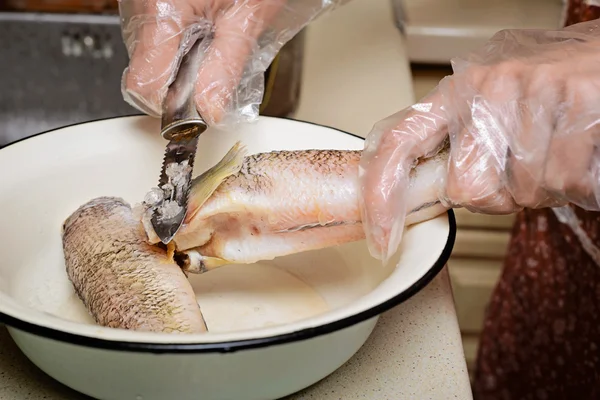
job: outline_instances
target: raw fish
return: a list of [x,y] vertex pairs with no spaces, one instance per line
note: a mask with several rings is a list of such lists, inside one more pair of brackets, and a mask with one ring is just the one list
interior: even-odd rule
[[193,290],[185,274],[173,259],[173,252],[165,248],[148,243],[139,218],[126,202],[119,198],[101,197],[92,200],[80,207],[63,224],[63,248],[67,272],[76,292],[96,322],[103,326],[143,331],[178,333],[203,333],[207,329]]

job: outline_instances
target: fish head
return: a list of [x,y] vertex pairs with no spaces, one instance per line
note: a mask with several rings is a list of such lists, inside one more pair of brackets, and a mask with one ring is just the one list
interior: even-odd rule
[[[183,224],[173,238],[178,250],[182,247],[186,249],[204,244],[210,241],[214,230],[211,223],[211,217],[214,213],[210,208],[204,213],[200,212],[213,194],[226,179],[240,170],[246,153],[246,148],[240,142],[236,142],[232,147],[218,163],[197,177],[192,180],[186,215]],[[150,243],[157,244],[160,240],[151,223],[151,211],[148,205],[144,203],[141,220]]]

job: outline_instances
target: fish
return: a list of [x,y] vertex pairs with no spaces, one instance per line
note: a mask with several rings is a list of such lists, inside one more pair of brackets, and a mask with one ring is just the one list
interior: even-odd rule
[[[362,152],[358,150],[320,150],[274,151],[248,155],[245,146],[237,141],[218,163],[193,179],[184,223],[168,245],[164,246],[152,228],[151,213],[158,198],[152,189],[140,204],[133,207],[121,198],[108,196],[95,198],[82,205],[63,222],[62,237],[66,271],[75,291],[95,321],[101,326],[141,331],[190,334],[208,332],[207,326],[187,274],[201,274],[228,264],[248,264],[296,253],[339,245],[365,239],[359,204],[359,164]],[[445,170],[449,153],[449,144],[445,141],[436,151],[416,161],[410,174],[410,184],[407,189],[408,211],[404,225],[409,226],[437,216],[448,210],[438,199],[439,178]]]
[[62,240],[66,271],[76,293],[98,325],[107,327],[149,332],[190,334],[207,332],[207,326],[191,285],[185,273],[175,261],[173,249],[163,246],[153,245],[148,242],[141,220],[140,208],[134,208],[123,199],[116,197],[98,197],[83,204],[64,221],[62,227]]
[[[237,141],[218,163],[192,180],[186,218],[173,239],[175,258],[185,273],[201,274],[228,264],[249,264],[297,253],[340,245],[365,239],[359,204],[359,164],[362,150],[318,150],[274,151],[248,155],[245,146]],[[408,192],[408,211],[404,225],[408,226],[436,217],[449,209],[438,200],[441,181],[449,155],[449,143],[446,139],[434,152],[416,161],[411,171]],[[142,221],[149,243],[155,244],[160,241],[150,222],[150,216],[147,212]],[[149,210],[152,204],[147,204],[145,209]]]

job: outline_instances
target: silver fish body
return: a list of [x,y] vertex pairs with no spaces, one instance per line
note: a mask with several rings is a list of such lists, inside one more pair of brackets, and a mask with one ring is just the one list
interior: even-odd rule
[[143,331],[179,333],[201,333],[207,330],[202,314],[189,281],[166,249],[148,243],[142,226],[129,204],[119,198],[103,197],[94,199],[83,205],[67,218],[63,225],[63,248],[67,273],[77,294],[98,324],[103,326]]

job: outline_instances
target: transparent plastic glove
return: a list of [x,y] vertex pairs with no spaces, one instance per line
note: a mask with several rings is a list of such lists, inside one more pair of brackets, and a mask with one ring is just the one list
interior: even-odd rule
[[369,248],[373,256],[386,260],[397,250],[403,231],[408,199],[404,196],[408,183],[408,174],[416,159],[435,151],[446,137],[450,138],[450,153],[445,176],[435,183],[441,203],[449,207],[464,207],[473,212],[492,214],[509,214],[525,208],[558,207],[571,203],[588,210],[599,210],[600,188],[600,161],[597,148],[600,131],[600,30],[597,20],[554,31],[532,30],[508,30],[499,32],[478,51],[465,57],[452,60],[454,74],[443,79],[435,90],[419,103],[377,124],[367,138],[360,171],[362,212]]
[[144,113],[154,116],[161,116],[162,101],[182,57],[191,45],[190,38],[194,30],[203,29],[206,34],[204,45],[205,57],[196,82],[196,102],[199,113],[212,126],[223,126],[256,119],[263,95],[264,73],[280,49],[314,18],[344,2],[339,0],[119,0],[123,37],[131,60],[123,75],[122,88],[124,100]]

